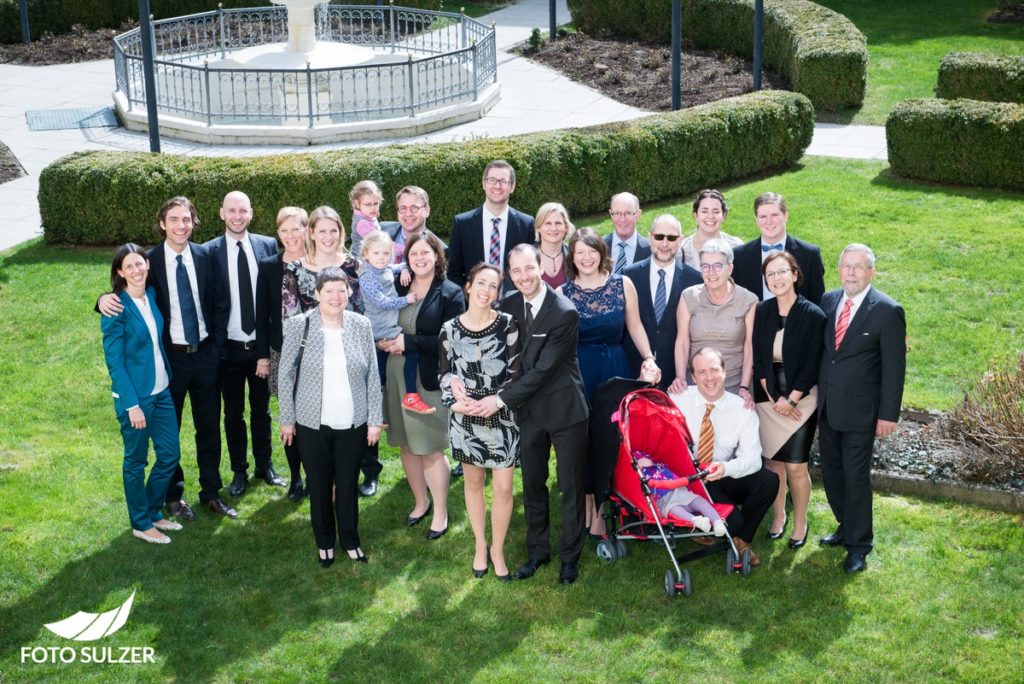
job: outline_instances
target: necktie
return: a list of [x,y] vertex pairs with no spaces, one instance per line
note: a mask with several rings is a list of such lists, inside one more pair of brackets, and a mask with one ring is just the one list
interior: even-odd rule
[[490,241],[488,263],[500,267],[501,265],[501,238],[499,229],[500,217],[496,217],[492,219],[492,231]]
[[763,253],[774,251],[784,251],[784,243],[778,243],[767,245],[762,243],[761,248]]
[[188,273],[183,263],[183,255],[177,255],[176,282],[178,299],[186,343],[190,346],[196,347],[199,343],[199,328],[197,312]]
[[836,323],[835,332],[835,349],[838,349],[846,333],[849,326],[853,301],[852,299],[847,298],[845,302],[844,306]]
[[242,331],[247,335],[251,335],[255,328],[254,299],[248,259],[243,248],[241,240],[236,243],[238,247],[237,264],[237,274]]
[[659,282],[656,289],[656,293],[654,302],[654,306],[657,322],[660,324],[665,310],[667,301],[665,279],[665,269],[658,269]]
[[710,419],[710,414],[714,408],[714,404],[706,404],[706,410],[701,423],[697,458],[700,467],[705,467],[712,461],[714,450],[714,429]]
[[619,274],[626,266],[626,251],[628,244],[624,241],[620,241],[618,244],[619,250],[613,270],[614,273]]
[[526,334],[529,335],[532,329],[534,321],[533,309],[532,305],[527,302],[525,305]]

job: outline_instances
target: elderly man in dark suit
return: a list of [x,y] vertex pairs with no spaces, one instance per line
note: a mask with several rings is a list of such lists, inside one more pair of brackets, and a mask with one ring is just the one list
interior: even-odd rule
[[[516,176],[514,168],[505,160],[494,160],[487,165],[483,174],[482,185],[486,199],[482,206],[460,214],[454,218],[450,236],[447,275],[448,279],[461,287],[465,284],[466,274],[476,263],[485,262],[496,266],[506,272],[508,252],[517,244],[534,242],[534,217],[509,206],[509,200],[516,187]],[[504,290],[511,290],[512,283],[506,278]]]
[[555,449],[557,481],[561,496],[562,533],[557,552],[562,562],[559,583],[572,584],[578,576],[578,559],[583,547],[585,520],[585,460],[589,412],[576,355],[579,316],[572,303],[541,280],[540,253],[534,245],[522,244],[513,248],[509,255],[509,271],[517,291],[505,295],[500,309],[514,316],[520,330],[523,376],[499,393],[478,401],[478,415],[490,416],[501,406],[508,406],[516,412],[521,431],[520,441],[529,561],[515,571],[515,578],[521,580],[531,578],[540,567],[550,562],[549,528],[548,464],[552,445]]
[[895,431],[900,413],[906,365],[906,327],[904,311],[896,301],[870,285],[875,273],[875,256],[867,245],[853,243],[844,248],[839,261],[839,276],[843,288],[825,293],[821,308],[828,315],[819,380],[819,441],[823,480],[828,501],[840,527],[820,541],[825,546],[845,546],[848,554],[843,568],[850,574],[866,569],[866,556],[873,548],[871,465],[874,437],[883,438]]
[[628,265],[641,261],[652,255],[649,241],[638,233],[637,224],[642,212],[638,198],[630,192],[621,192],[611,198],[609,212],[614,228],[613,232],[603,238],[608,247],[613,273],[621,274]]
[[788,213],[785,199],[777,193],[767,192],[758,196],[754,203],[755,216],[761,236],[734,249],[734,266],[733,277],[736,283],[758,296],[759,300],[763,301],[774,296],[767,286],[762,276],[761,265],[770,254],[785,250],[795,257],[804,275],[804,282],[797,292],[819,306],[824,290],[824,269],[820,250],[817,246],[789,235],[787,231]]
[[[681,222],[669,213],[657,217],[652,224],[649,235],[651,248],[651,256],[627,267],[623,272],[633,283],[637,292],[640,317],[659,368],[668,368],[673,366],[673,355],[677,329],[675,313],[682,291],[688,287],[702,283],[702,276],[697,270],[676,259],[682,242]],[[632,375],[639,377],[644,362],[627,332],[623,342]],[[656,386],[665,391],[674,378],[670,374],[664,373]]]
[[223,424],[233,475],[229,490],[232,497],[239,497],[246,491],[248,483],[247,441],[245,416],[245,395],[248,388],[250,414],[249,418],[256,477],[273,486],[285,486],[286,482],[275,472],[271,458],[272,454],[268,380],[257,373],[255,294],[259,261],[273,256],[277,250],[277,242],[273,238],[248,232],[253,215],[250,198],[242,191],[231,191],[224,197],[219,214],[225,225],[225,233],[203,244],[218,264],[218,294],[228,300],[227,339],[220,368],[220,382],[223,404]]
[[[195,207],[187,197],[178,196],[165,201],[157,215],[158,230],[165,239],[148,253],[150,264],[148,284],[155,288],[158,306],[164,319],[163,340],[171,368],[170,389],[180,430],[185,397],[189,396],[195,430],[196,457],[199,470],[200,504],[216,514],[236,519],[238,513],[219,497],[223,485],[219,470],[221,459],[219,371],[221,353],[225,345],[229,302],[218,293],[217,263],[206,248],[189,240],[199,221]],[[181,519],[191,520],[196,516],[183,498],[184,474],[179,463],[167,493],[166,500],[171,514]],[[122,310],[118,296],[107,293],[98,300],[97,309],[105,315],[114,315]]]

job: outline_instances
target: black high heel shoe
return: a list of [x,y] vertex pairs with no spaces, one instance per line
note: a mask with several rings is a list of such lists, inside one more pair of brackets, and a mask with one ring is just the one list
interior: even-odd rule
[[798,539],[791,537],[788,542],[788,547],[791,549],[798,549],[804,546],[806,542],[808,536],[809,530],[809,526],[806,526],[804,535],[802,538]]
[[432,502],[428,502],[428,506],[422,514],[418,516],[408,516],[406,521],[406,525],[411,527],[416,525],[420,523],[431,511],[432,507]]
[[320,553],[322,552],[325,554],[329,553],[330,550],[318,549],[318,554],[317,558],[319,563],[322,568],[329,568],[333,564],[334,560],[334,556],[325,556],[321,557]]
[[783,525],[779,532],[771,532],[770,528],[767,534],[767,538],[771,540],[776,540],[780,539],[784,536],[786,529],[788,525],[788,515],[784,520]]
[[487,574],[488,570],[488,566],[490,563],[490,554],[489,547],[487,547],[486,556],[485,566],[482,570],[477,568],[471,564],[471,566],[474,578],[479,579],[483,578]]
[[349,558],[353,561],[363,563],[368,563],[368,558],[363,552],[361,548],[354,549],[357,555],[355,556],[349,555]]
[[[495,570],[495,575],[498,580],[502,582],[511,582],[512,578],[511,571],[509,571],[504,575],[498,575]],[[488,561],[492,566],[494,565],[493,560],[490,555],[489,547],[488,550]]]

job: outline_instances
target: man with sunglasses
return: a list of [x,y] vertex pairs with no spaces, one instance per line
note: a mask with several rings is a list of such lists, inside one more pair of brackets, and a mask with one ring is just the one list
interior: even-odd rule
[[[701,274],[695,269],[680,262],[677,257],[682,241],[681,223],[672,214],[662,214],[654,220],[649,231],[650,256],[625,268],[621,274],[630,278],[636,287],[641,321],[659,367],[671,369],[673,362],[673,353],[677,330],[675,313],[682,290],[702,282]],[[643,360],[627,332],[622,341],[633,376],[639,376]],[[664,373],[657,386],[665,391],[672,380],[671,373]]]
[[627,266],[642,261],[651,255],[651,247],[647,239],[640,235],[637,229],[637,223],[642,213],[638,198],[630,192],[621,192],[611,197],[609,212],[615,230],[604,238],[609,250],[613,273],[621,275]]
[[[503,273],[507,273],[507,258],[510,250],[517,244],[534,242],[534,217],[519,211],[509,205],[509,200],[516,187],[516,176],[514,168],[505,160],[494,160],[487,165],[483,173],[482,184],[486,199],[482,206],[460,214],[454,218],[450,236],[449,258],[447,272],[448,279],[462,287],[465,283],[467,272],[478,263],[483,262],[497,266]],[[506,274],[503,290],[510,291],[514,286]]]

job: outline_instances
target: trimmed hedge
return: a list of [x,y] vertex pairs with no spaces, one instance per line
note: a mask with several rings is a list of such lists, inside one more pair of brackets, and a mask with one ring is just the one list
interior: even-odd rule
[[195,239],[206,240],[223,231],[216,212],[225,193],[238,188],[250,194],[254,207],[253,230],[272,236],[278,208],[292,204],[310,209],[327,202],[347,216],[349,189],[360,179],[373,178],[385,191],[384,217],[394,216],[393,193],[406,184],[421,184],[431,195],[430,229],[445,235],[455,214],[481,203],[480,174],[488,161],[504,157],[517,169],[518,185],[512,204],[530,212],[549,199],[563,202],[576,215],[606,210],[609,196],[628,188],[645,201],[658,200],[794,163],[810,143],[814,124],[814,109],[807,97],[786,91],[761,91],[669,114],[659,114],[628,122],[458,143],[405,145],[237,159],[112,152],[79,152],[55,161],[40,174],[39,205],[45,236],[49,243],[106,244],[127,242],[154,243],[154,216],[162,201],[181,193],[195,201],[202,221]]
[[[30,31],[33,40],[38,39],[45,32],[60,34],[68,32],[73,25],[80,24],[92,29],[108,27],[117,29],[124,21],[138,21],[138,0],[28,0]],[[217,9],[218,2],[222,3],[225,9],[270,6],[270,0],[150,0],[150,11],[156,19],[193,14]],[[0,0],[0,43],[13,43],[21,41],[20,17],[17,0]],[[403,0],[395,5],[439,10],[441,0]],[[341,4],[376,4],[376,0],[349,0]]]
[[889,161],[893,172],[901,176],[953,184],[1024,190],[1024,105],[971,100],[917,99],[898,102],[890,112],[886,125]]
[[953,51],[946,55],[940,62],[936,92],[937,97],[947,99],[967,98],[976,100],[1024,104],[1024,56],[1007,56],[984,53],[962,52]]
[[[786,77],[794,90],[808,96],[818,110],[835,110],[861,105],[865,93],[867,57],[866,39],[853,23],[841,14],[806,0],[773,0],[764,7],[764,64]],[[671,0],[645,0],[641,2],[624,2],[620,0],[567,0],[575,27],[591,35],[609,34],[646,41],[671,42]],[[683,0],[683,36],[703,48],[721,49],[750,58],[753,50],[754,0]]]

